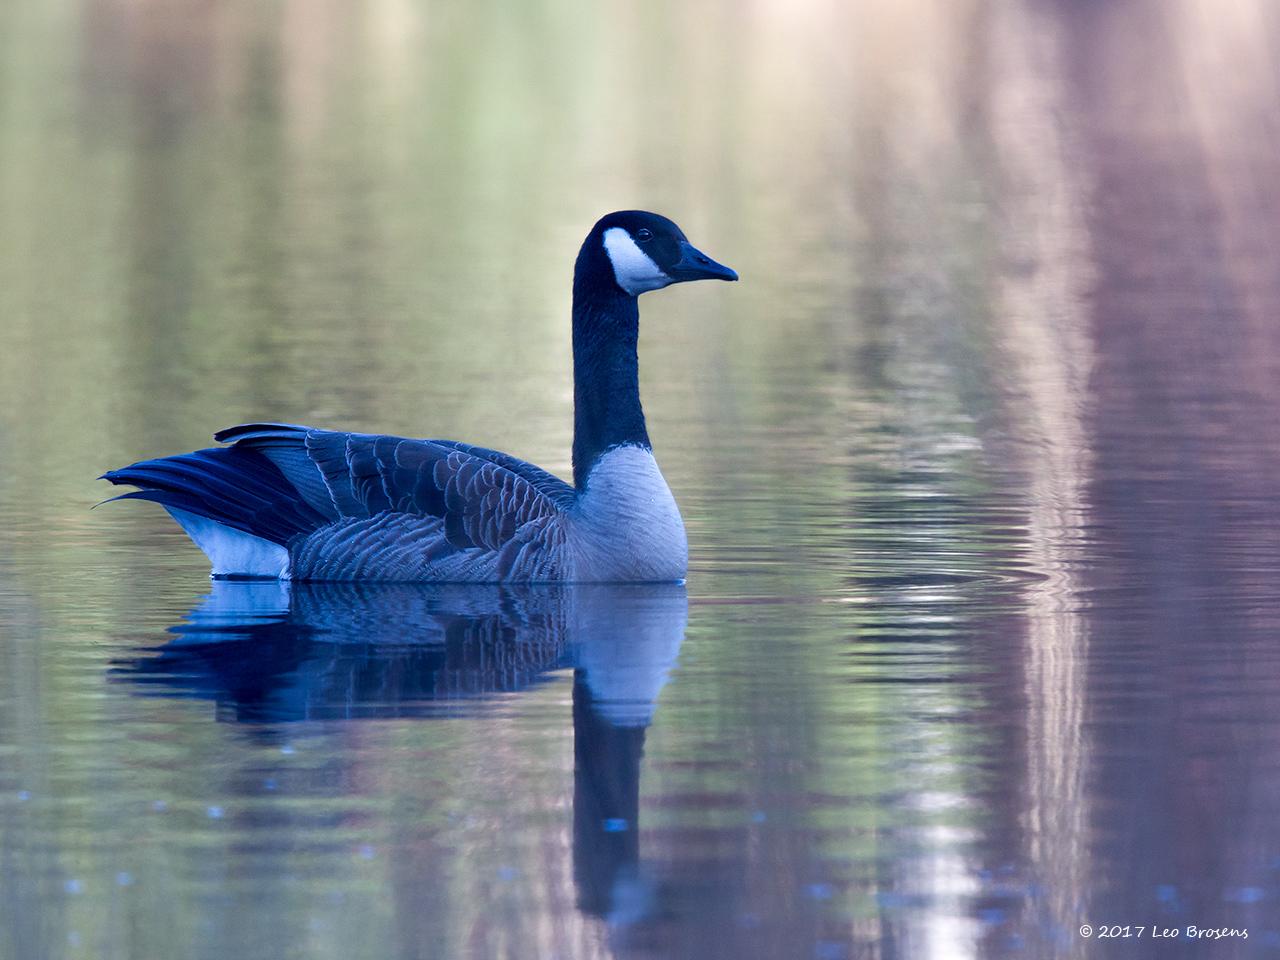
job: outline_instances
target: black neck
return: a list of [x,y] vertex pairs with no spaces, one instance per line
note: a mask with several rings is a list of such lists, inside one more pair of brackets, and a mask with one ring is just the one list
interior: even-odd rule
[[637,344],[638,340],[638,307],[636,298],[625,293],[614,280],[612,267],[597,241],[596,249],[589,249],[590,239],[578,259],[574,283],[573,310],[573,338],[575,401],[575,422],[573,452],[574,482],[580,494],[585,490],[587,477],[600,456],[610,448],[629,445],[651,448],[639,397]]

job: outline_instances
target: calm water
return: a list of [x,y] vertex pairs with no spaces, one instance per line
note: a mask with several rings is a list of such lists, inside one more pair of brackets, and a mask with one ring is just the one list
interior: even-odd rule
[[[1280,14],[1268,0],[1087,2],[504,3],[16,0],[0,7],[0,956],[16,958],[905,958],[1280,956],[1280,416]],[[642,380],[656,450],[687,519],[694,558],[687,588],[522,590],[221,584],[161,511],[134,503],[94,510],[104,468],[205,445],[215,428],[261,418],[478,441],[569,473],[568,276],[578,241],[598,213],[633,204],[666,212],[745,281],[655,293],[643,301]],[[1248,940],[1151,939],[1186,926],[1248,930]],[[1084,924],[1146,927],[1125,941],[1081,937]]]

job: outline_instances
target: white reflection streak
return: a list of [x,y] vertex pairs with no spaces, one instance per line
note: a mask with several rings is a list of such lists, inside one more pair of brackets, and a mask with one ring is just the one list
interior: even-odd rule
[[1265,2],[1185,0],[1176,5],[1173,30],[1180,70],[1180,95],[1185,97],[1191,138],[1202,161],[1214,204],[1220,254],[1245,319],[1236,347],[1240,361],[1233,366],[1241,384],[1262,397],[1274,396],[1275,366],[1263,358],[1274,358],[1280,343],[1276,336],[1275,312],[1280,289],[1273,263],[1277,234],[1275,218],[1258,214],[1274,200],[1280,130],[1280,97],[1273,79],[1280,52],[1280,38],[1268,25],[1268,6]]
[[[1077,566],[1087,514],[1086,489],[1091,463],[1084,397],[1094,352],[1083,302],[1093,280],[1084,208],[1087,186],[1071,156],[1070,134],[1057,119],[1068,114],[1061,102],[1065,74],[1059,25],[1032,5],[1001,5],[992,16],[992,135],[1001,163],[1006,268],[997,283],[1007,351],[1019,389],[1025,432],[1037,441],[1025,464],[1031,499],[1027,536],[1031,562],[1048,578],[1028,589],[1025,665],[1027,775],[1025,804],[1027,857],[1036,876],[1046,879],[1048,921],[1070,930],[1079,922],[1079,904],[1089,872],[1086,828],[1089,821],[1084,782],[1089,751],[1084,732],[1087,632],[1080,608]],[[1084,948],[1078,942],[1070,948],[1072,957]]]

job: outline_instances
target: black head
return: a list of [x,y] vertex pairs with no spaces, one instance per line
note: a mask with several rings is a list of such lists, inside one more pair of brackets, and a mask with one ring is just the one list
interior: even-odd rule
[[583,246],[578,263],[579,273],[586,269],[609,276],[619,288],[632,297],[675,283],[706,279],[738,280],[736,272],[706,256],[690,244],[681,229],[672,221],[659,215],[642,211],[619,211],[607,215],[596,223]]

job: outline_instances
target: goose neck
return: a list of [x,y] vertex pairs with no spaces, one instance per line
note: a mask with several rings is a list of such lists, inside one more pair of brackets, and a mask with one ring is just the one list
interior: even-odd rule
[[584,490],[592,468],[604,453],[619,446],[633,445],[648,449],[650,445],[639,397],[638,370],[638,308],[636,299],[613,284],[595,286],[577,281],[574,292],[573,333],[575,420],[573,456],[575,486],[581,495]]

